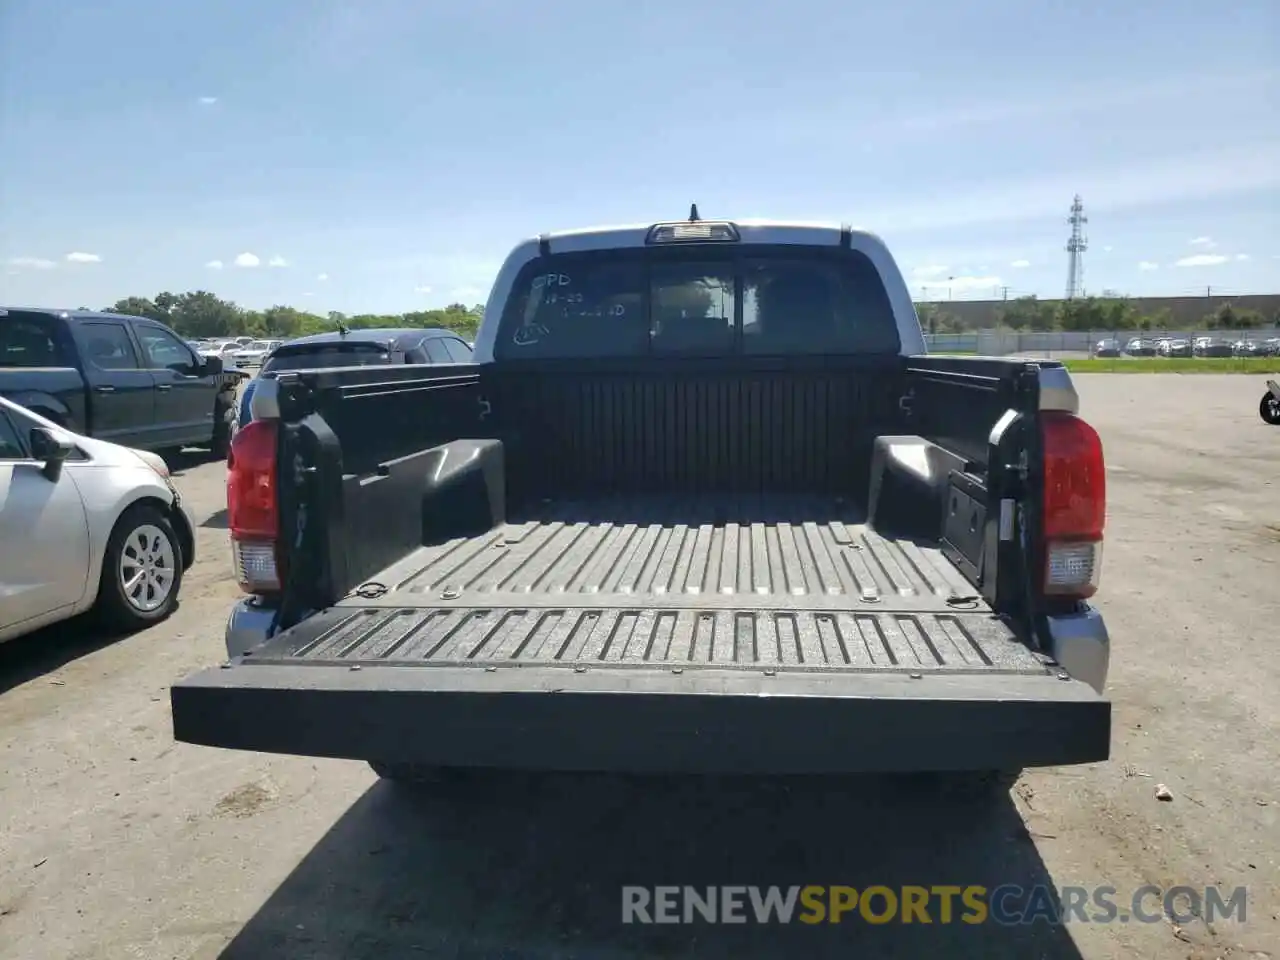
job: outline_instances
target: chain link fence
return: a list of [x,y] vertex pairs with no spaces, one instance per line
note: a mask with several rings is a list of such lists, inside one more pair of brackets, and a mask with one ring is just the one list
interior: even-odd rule
[[1248,370],[1258,366],[1280,366],[1280,328],[1227,330],[1089,331],[1034,331],[984,330],[955,334],[927,334],[926,339],[930,352],[972,354],[983,356],[1018,356],[1065,360],[1115,360],[1118,366],[1132,360],[1184,361],[1169,366],[1185,367],[1187,361],[1213,360],[1213,367],[1235,366]]

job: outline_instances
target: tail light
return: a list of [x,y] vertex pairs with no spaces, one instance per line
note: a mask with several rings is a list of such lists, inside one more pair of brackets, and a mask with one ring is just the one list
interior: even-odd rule
[[1042,423],[1044,491],[1043,532],[1044,559],[1043,590],[1046,597],[1085,599],[1096,593],[1100,578],[1102,544],[1106,510],[1105,467],[1102,443],[1096,431],[1087,423],[1074,415],[1065,413],[1046,413]]
[[228,457],[227,496],[228,521],[236,576],[242,590],[248,593],[277,593],[281,587],[280,565],[277,548],[279,543],[279,510],[277,492],[277,420],[254,420],[236,432]]

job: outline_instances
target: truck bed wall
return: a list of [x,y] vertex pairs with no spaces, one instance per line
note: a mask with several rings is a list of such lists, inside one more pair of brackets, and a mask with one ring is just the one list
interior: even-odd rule
[[902,374],[897,358],[831,362],[819,357],[786,360],[672,361],[659,366],[618,363],[511,365],[489,377],[485,390],[492,403],[494,424],[505,448],[508,499],[513,505],[541,498],[587,497],[625,493],[696,495],[703,494],[828,493],[865,500],[874,438],[897,430]]

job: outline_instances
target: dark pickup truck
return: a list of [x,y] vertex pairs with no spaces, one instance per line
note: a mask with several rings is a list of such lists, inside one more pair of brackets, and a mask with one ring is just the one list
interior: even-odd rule
[[152,450],[208,445],[218,456],[225,453],[234,419],[236,385],[246,375],[234,370],[224,370],[222,359],[202,357],[166,326],[146,318],[94,312],[29,309],[0,309],[0,394],[75,432],[131,447]]
[[170,694],[177,740],[237,749],[368,760],[383,777],[417,780],[454,768],[771,773],[994,771],[1102,760],[1109,756],[1108,632],[1093,606],[1105,513],[1105,464],[1097,433],[1080,418],[1069,373],[1057,362],[928,355],[902,273],[876,236],[836,226],[691,221],[547,235],[517,246],[498,275],[475,346],[476,364],[293,371],[261,384],[229,458],[229,522],[237,577],[247,594],[227,623],[228,662],[176,683]]

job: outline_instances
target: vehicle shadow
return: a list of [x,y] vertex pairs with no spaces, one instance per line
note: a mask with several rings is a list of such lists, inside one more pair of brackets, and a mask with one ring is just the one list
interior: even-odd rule
[[206,449],[194,448],[184,448],[180,451],[174,451],[166,452],[164,458],[169,467],[172,476],[179,477],[187,470],[222,459]]
[[887,778],[705,780],[559,775],[539,778],[502,774],[424,794],[381,781],[357,801],[273,894],[221,955],[232,960],[270,956],[319,958],[452,957],[651,957],[748,958],[885,956],[1080,959],[1065,927],[963,922],[959,897],[950,922],[943,922],[937,899],[930,902],[931,923],[868,923],[855,909],[836,924],[623,924],[622,886],[831,885],[902,887],[906,885],[1051,885],[1051,879],[1009,795],[959,801]]
[[128,634],[106,628],[89,612],[35,631],[0,644],[0,694],[37,678],[53,673],[65,665],[79,658],[123,639]]
[[211,515],[200,523],[200,527],[212,529],[228,529],[228,517],[226,508],[222,508]]

